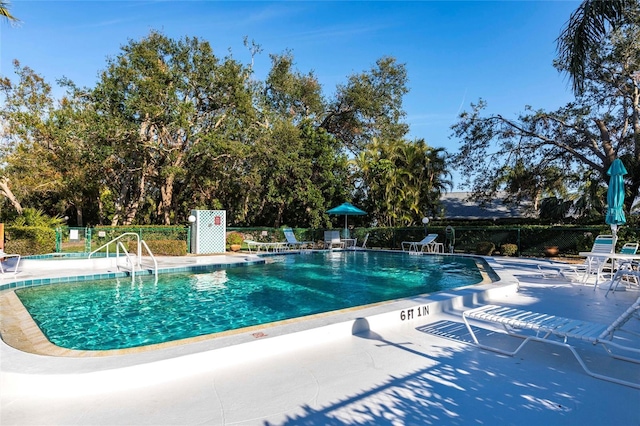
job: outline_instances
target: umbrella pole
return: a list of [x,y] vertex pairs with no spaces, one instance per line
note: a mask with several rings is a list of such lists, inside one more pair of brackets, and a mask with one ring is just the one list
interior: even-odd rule
[[349,238],[348,231],[348,215],[345,214],[345,230],[343,239],[344,238]]

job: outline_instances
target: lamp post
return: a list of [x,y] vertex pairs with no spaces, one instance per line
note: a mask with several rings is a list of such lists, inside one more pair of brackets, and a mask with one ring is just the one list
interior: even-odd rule
[[190,254],[193,252],[192,247],[192,234],[194,226],[196,221],[196,217],[194,215],[190,215],[188,218],[188,223],[189,221],[190,225],[187,230],[187,248]]
[[423,225],[424,223],[425,233],[425,238],[427,235],[427,227],[429,222],[429,218],[427,217],[423,217],[422,220]]

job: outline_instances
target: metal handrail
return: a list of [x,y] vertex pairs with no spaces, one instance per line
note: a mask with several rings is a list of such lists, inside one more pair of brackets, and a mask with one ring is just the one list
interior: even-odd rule
[[[108,258],[109,256],[109,245],[118,241],[123,237],[132,235],[136,237],[138,248],[140,247],[140,238],[138,234],[136,233],[130,232],[126,232],[128,233],[124,233],[117,237],[104,244],[95,250],[90,253],[88,257],[89,259],[94,254],[106,247],[106,254]],[[137,251],[140,252],[140,250]]]
[[158,265],[155,257],[151,251],[147,244],[144,240],[140,240],[140,243],[138,247],[139,253],[139,258],[141,258],[141,245],[144,245],[149,255],[153,261],[154,265],[154,272],[157,282],[158,270]]
[[[141,259],[142,257],[142,247],[143,244],[154,264],[154,273],[157,281],[158,268],[157,261],[155,257],[144,240],[141,240],[139,235],[137,233],[127,232],[109,241],[90,253],[88,257],[90,258],[94,254],[106,247],[106,256],[109,257],[109,247],[112,243],[116,243],[117,257],[119,257],[119,247],[122,247],[124,253],[131,265],[132,276],[134,277],[136,265],[141,271],[142,267]],[[137,245],[137,265],[131,260],[131,256],[122,243],[120,239],[126,236],[130,236],[132,235],[136,237]],[[117,258],[116,263],[117,265]]]
[[121,241],[118,241],[116,245],[116,266],[118,266],[119,251],[121,247],[126,256],[127,260],[131,266],[131,273],[132,281],[135,277],[135,267],[134,263],[131,259],[131,256],[124,245]]

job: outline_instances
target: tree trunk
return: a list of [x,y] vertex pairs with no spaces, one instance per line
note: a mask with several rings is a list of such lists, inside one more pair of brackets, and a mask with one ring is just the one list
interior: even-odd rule
[[142,203],[146,194],[146,177],[148,173],[147,166],[146,162],[145,162],[142,173],[139,180],[137,191],[137,196],[135,200],[131,201],[127,209],[127,213],[125,218],[122,225],[129,225],[133,222]]
[[120,189],[119,194],[114,203],[115,212],[111,220],[111,226],[118,226],[119,221],[124,209],[126,202],[127,195],[129,190],[129,177],[124,177],[121,181],[120,185],[121,185]]
[[103,225],[105,222],[105,217],[104,206],[103,204],[101,195],[100,194],[97,198],[96,203],[97,201],[98,209],[99,225]]
[[164,225],[171,225],[171,216],[170,216],[173,197],[174,184],[175,180],[175,176],[173,173],[168,175],[160,189],[161,191],[161,200],[160,204],[159,209],[162,215]]
[[[174,173],[169,173],[160,188],[161,196],[160,204],[158,209],[161,214],[164,225],[171,225],[171,210],[173,205],[174,189],[176,174]],[[184,153],[180,152],[171,166],[177,169],[182,167]]]
[[81,227],[85,226],[83,224],[83,212],[82,203],[75,204],[77,221],[77,226]]
[[9,179],[4,176],[0,178],[0,193],[6,197],[10,202],[16,210],[18,214],[22,214],[23,210],[20,203],[13,193],[9,187]]

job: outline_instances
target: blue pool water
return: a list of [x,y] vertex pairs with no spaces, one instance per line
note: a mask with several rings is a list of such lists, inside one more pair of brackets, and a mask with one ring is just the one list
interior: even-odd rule
[[82,350],[103,350],[134,347],[176,340],[373,303],[418,295],[477,283],[483,280],[473,258],[454,256],[410,256],[398,253],[370,252],[321,252],[269,258],[267,264],[217,270],[206,273],[160,275],[156,284],[152,277],[125,278],[33,287],[15,291],[20,299],[48,339],[58,346]]

